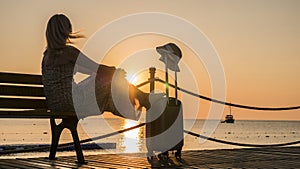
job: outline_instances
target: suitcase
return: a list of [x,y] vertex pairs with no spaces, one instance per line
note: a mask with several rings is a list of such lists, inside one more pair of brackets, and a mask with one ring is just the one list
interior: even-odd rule
[[[148,158],[152,159],[155,155],[155,152],[159,152],[158,157],[161,160],[169,158],[169,151],[175,151],[175,157],[181,159],[181,153],[184,142],[183,127],[183,116],[182,105],[181,101],[176,98],[178,98],[177,85],[177,72],[178,70],[174,70],[175,74],[175,97],[169,97],[169,88],[166,84],[166,95],[167,103],[165,108],[163,112],[151,111],[146,114],[146,145],[148,152]],[[166,83],[168,84],[168,64],[167,65],[168,60],[167,59],[164,61],[166,66],[165,69],[165,73]]]
[[160,159],[164,159],[169,157],[169,151],[175,151],[175,157],[181,159],[181,151],[184,143],[183,130],[183,122],[182,105],[180,101],[175,98],[169,98],[167,105],[164,111],[153,121],[148,119],[152,119],[151,116],[157,116],[155,112],[147,113],[146,118],[146,145],[148,152],[148,157],[152,158],[155,156],[155,152],[159,152],[158,157]]

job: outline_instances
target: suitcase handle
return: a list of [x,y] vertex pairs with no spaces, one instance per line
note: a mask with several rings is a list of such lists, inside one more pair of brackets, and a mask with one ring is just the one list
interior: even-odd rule
[[176,105],[178,105],[178,94],[177,81],[177,71],[175,71],[175,93],[176,103],[175,101]]
[[[161,55],[161,58],[159,60],[165,63],[165,69],[166,87],[166,96],[169,104],[169,90],[168,73],[168,69],[169,69],[175,72],[175,88],[176,106],[178,102],[177,82],[177,72],[181,71],[180,70],[178,66],[178,63],[182,57],[182,53],[180,49],[176,44],[172,43],[169,43],[162,46],[156,47],[156,51]],[[169,62],[170,64],[167,63]]]
[[[168,79],[169,81],[168,74],[168,69],[167,65],[168,61],[167,57],[165,57],[165,74],[166,78],[165,76],[166,82],[166,94],[168,104],[169,102],[169,84]],[[176,98],[175,104],[178,105],[178,94],[177,79],[177,71],[173,71],[175,72],[175,100]]]
[[165,57],[165,73],[166,87],[166,95],[168,103],[169,103],[169,89],[168,74],[168,69],[167,65],[168,61],[167,57]]

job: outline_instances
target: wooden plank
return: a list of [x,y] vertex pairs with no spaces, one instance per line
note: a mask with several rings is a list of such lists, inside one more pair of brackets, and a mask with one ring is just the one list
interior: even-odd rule
[[[115,155],[110,155],[112,154],[105,156],[101,158],[100,159],[99,156],[90,157],[89,155],[87,159],[86,157],[86,161],[88,161],[88,165],[96,167],[114,168],[129,168],[129,166],[127,160],[123,160],[123,161]],[[123,162],[125,163],[122,163]]]
[[29,159],[15,159],[21,162],[25,162],[23,163],[29,166],[33,166],[37,168],[50,168],[51,166],[51,164],[46,164],[35,161],[33,161]]
[[[88,163],[81,166],[79,167],[82,168],[125,168],[123,167],[122,167],[118,164],[103,163],[98,161],[95,161],[90,159],[86,159],[84,160]],[[59,157],[58,161],[61,162],[63,161],[66,162],[76,161],[77,160],[75,156],[70,156],[68,157]]]
[[108,156],[104,158],[96,159],[98,158],[88,158],[87,160],[89,164],[97,167],[101,167],[116,168],[126,168],[124,167],[128,168],[128,167],[126,164],[125,166],[121,163],[120,162],[118,158],[112,158],[110,154],[109,156]]
[[0,72],[0,83],[7,83],[24,84],[33,84],[42,85],[42,76],[40,75],[26,74],[16,73],[12,73]]
[[16,98],[6,98],[0,97],[0,108],[5,108],[10,109],[8,108],[23,109],[32,109],[43,108],[47,108],[47,104],[45,99],[34,99]]
[[[6,160],[0,159],[0,165],[11,167],[15,167],[22,163],[23,160],[30,164],[22,164],[26,166],[34,166],[40,163],[39,168],[49,165],[53,168],[69,168],[67,167],[76,168],[278,168],[276,167],[285,168],[300,168],[300,162],[298,154],[300,151],[299,147],[289,148],[282,147],[280,148],[271,148],[249,149],[216,150],[204,150],[182,151],[182,160],[175,159],[171,153],[170,155],[170,159],[164,160],[158,160],[157,158],[149,162],[143,153],[125,154],[108,154],[90,155],[85,157],[87,164],[79,165],[75,163],[76,159],[76,156],[70,156],[58,157],[57,160],[51,160],[43,158],[17,159],[16,161],[12,160]],[[281,152],[293,151],[294,152],[290,155]]]
[[31,164],[20,162],[19,160],[13,159],[12,159],[5,160],[5,159],[1,161],[7,163],[4,165],[17,168],[28,169],[32,169],[36,167],[33,165],[29,165]]
[[77,164],[73,163],[72,164],[71,160],[69,164],[61,163],[57,160],[51,160],[45,157],[41,158],[34,158],[24,159],[27,160],[29,162],[38,163],[46,165],[50,165],[52,169],[53,168],[77,168],[78,166]]
[[[73,158],[67,157],[57,157],[57,159],[52,161],[55,162],[55,166],[60,167],[76,168],[77,168],[81,165],[76,163],[77,159],[76,160],[74,159],[73,161]],[[66,158],[69,160],[61,160],[61,158]],[[73,157],[72,155],[71,157]]]
[[9,166],[9,163],[3,162],[5,161],[0,161],[0,165],[1,169],[15,169],[15,167]]
[[43,87],[39,87],[25,86],[20,86],[4,85],[0,85],[0,95],[7,96],[22,96],[41,97],[45,97]]
[[36,163],[46,166],[48,166],[48,168],[55,168],[55,162],[54,164],[53,160],[50,160],[46,158],[29,158],[27,159],[22,159],[20,160],[24,160],[28,162]]

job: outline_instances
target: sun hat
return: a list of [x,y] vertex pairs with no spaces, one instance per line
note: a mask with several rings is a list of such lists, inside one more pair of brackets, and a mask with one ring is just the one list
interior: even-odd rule
[[165,63],[168,69],[172,70],[173,71],[180,72],[180,70],[178,64],[182,56],[182,53],[180,49],[176,44],[172,43],[169,43],[162,46],[156,47],[156,51],[162,56],[158,59],[161,61]]

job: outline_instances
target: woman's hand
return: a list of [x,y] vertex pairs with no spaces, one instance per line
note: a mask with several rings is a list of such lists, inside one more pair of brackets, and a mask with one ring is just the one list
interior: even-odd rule
[[115,76],[123,78],[126,78],[127,73],[124,69],[120,68],[117,68],[115,72],[115,73],[114,77]]

